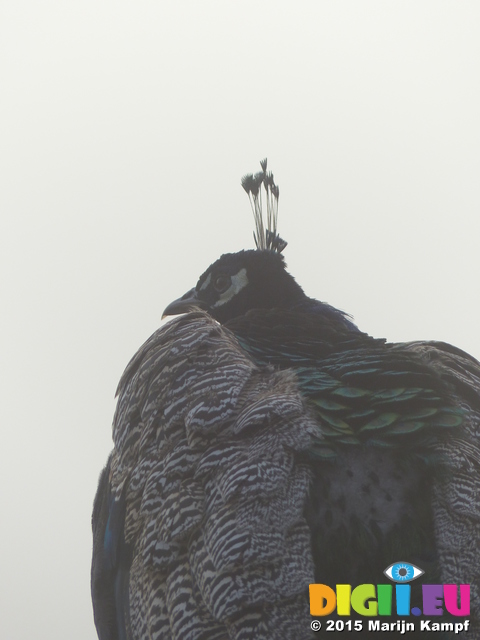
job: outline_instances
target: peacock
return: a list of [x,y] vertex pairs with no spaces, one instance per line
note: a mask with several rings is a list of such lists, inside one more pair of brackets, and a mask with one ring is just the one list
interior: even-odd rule
[[[480,638],[480,363],[464,351],[442,342],[389,343],[360,331],[349,315],[307,295],[286,269],[283,253],[287,243],[277,233],[279,189],[264,159],[259,173],[242,178],[256,220],[255,248],[222,255],[200,277],[195,287],[166,307],[164,316],[177,316],[153,334],[132,358],[120,380],[113,426],[114,448],[101,474],[93,510],[92,599],[99,640],[168,639],[195,640],[312,638],[309,585],[388,584],[386,569],[400,563],[420,569],[421,576],[412,582],[412,602],[420,600],[422,584],[470,584],[470,628],[454,637]],[[365,620],[356,637],[370,637]],[[421,637],[418,620],[411,638]]]

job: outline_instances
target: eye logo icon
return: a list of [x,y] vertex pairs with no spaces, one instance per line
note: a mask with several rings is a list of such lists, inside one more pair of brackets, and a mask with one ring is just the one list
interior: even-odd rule
[[398,583],[407,583],[415,579],[424,574],[423,570],[410,563],[398,561],[389,566],[384,570],[384,574],[391,580]]

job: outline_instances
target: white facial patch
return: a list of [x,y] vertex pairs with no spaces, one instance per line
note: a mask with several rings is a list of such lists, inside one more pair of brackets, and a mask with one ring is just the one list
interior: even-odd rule
[[209,285],[211,281],[211,273],[209,273],[200,288],[200,291],[204,291]]
[[248,285],[248,279],[247,275],[246,268],[242,268],[238,273],[231,277],[232,284],[225,292],[220,295],[219,300],[212,307],[217,307],[221,306],[225,304],[229,301],[236,295],[244,288]]

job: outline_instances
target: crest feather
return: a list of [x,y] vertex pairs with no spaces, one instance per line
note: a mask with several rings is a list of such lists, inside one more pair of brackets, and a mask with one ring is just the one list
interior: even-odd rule
[[[270,250],[281,253],[288,244],[280,237],[277,232],[279,189],[274,181],[273,172],[267,172],[267,158],[259,162],[263,171],[253,174],[247,174],[242,178],[241,183],[249,198],[254,216],[256,230],[254,234],[255,243],[258,250]],[[266,208],[266,220],[264,220],[263,209],[262,184],[265,192]]]

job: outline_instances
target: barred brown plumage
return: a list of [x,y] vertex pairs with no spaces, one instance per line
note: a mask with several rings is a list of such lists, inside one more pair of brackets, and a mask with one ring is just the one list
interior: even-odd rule
[[[294,374],[256,366],[241,349],[232,334],[202,312],[178,318],[155,333],[131,360],[119,385],[119,400],[113,428],[115,450],[108,464],[108,480],[113,499],[125,504],[123,533],[125,544],[133,550],[128,584],[129,608],[126,624],[126,638],[273,638],[280,623],[284,638],[297,638],[309,614],[305,590],[314,576],[309,530],[303,513],[310,479],[309,467],[297,456],[308,447],[316,424],[298,390]],[[102,565],[99,555],[91,576],[94,599],[99,588]],[[94,524],[103,532],[108,523],[102,518]]]
[[463,413],[462,429],[435,443],[435,452],[444,462],[443,473],[436,474],[433,486],[432,505],[434,516],[436,544],[442,570],[441,574],[444,584],[471,584],[471,607],[473,622],[468,638],[480,638],[480,413],[479,409],[480,389],[480,367],[478,362],[460,350],[444,343],[430,342],[410,342],[403,347],[416,354],[436,371],[455,385],[455,397]]

